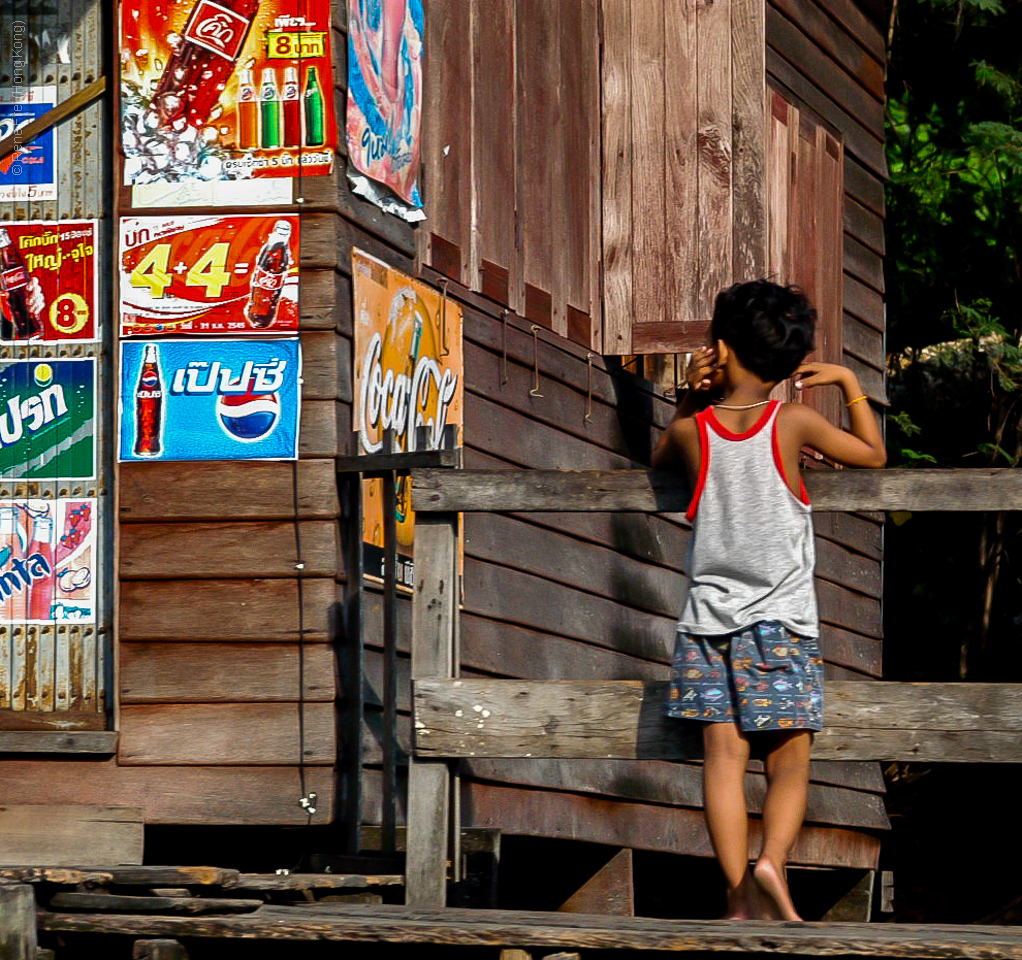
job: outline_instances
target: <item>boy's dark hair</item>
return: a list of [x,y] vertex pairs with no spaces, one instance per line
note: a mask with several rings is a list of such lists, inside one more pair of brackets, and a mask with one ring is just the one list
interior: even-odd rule
[[814,331],[817,311],[810,305],[801,288],[793,285],[784,286],[762,279],[733,285],[717,294],[711,325],[711,336],[714,341],[722,340],[734,350],[741,364],[767,382],[778,382],[792,375],[808,353],[814,349]]

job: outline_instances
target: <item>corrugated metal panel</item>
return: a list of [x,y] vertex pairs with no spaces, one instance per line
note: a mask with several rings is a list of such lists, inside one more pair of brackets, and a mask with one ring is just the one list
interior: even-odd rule
[[[110,306],[112,175],[109,128],[110,99],[106,96],[59,125],[54,136],[57,150],[57,196],[55,200],[0,202],[0,221],[100,219],[100,275],[99,312],[102,340],[95,344],[0,346],[0,359],[100,356],[97,378],[97,446],[98,482],[0,482],[0,498],[97,497],[98,556],[93,558],[93,577],[97,580],[98,621],[95,625],[63,624],[42,627],[0,621],[0,728],[65,729],[105,727],[107,675],[111,629],[108,574],[111,552],[110,444],[112,419],[107,387],[111,371],[112,313]],[[33,86],[55,86],[58,104],[97,79],[104,73],[104,50],[111,46],[115,21],[113,0],[4,0],[0,23],[0,86],[9,86],[15,81],[12,43],[24,36],[28,47],[28,83]]]

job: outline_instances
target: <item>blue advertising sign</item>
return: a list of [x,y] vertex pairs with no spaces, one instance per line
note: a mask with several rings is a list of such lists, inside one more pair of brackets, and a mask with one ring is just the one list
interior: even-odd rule
[[[52,128],[0,161],[0,201],[29,200],[53,200],[57,198],[56,177],[56,147]],[[56,86],[25,86],[19,85],[0,88],[0,140],[17,135],[20,130],[52,109],[56,102]]]
[[120,461],[177,460],[296,459],[300,410],[301,355],[298,338],[269,340],[197,340],[127,341],[121,342],[120,417]]

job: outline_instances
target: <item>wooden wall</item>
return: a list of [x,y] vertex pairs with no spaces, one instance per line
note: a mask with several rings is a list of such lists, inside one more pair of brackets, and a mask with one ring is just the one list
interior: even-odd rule
[[[306,359],[300,464],[128,465],[120,473],[119,752],[117,759],[8,759],[3,767],[6,802],[80,802],[142,806],[148,823],[299,824],[298,659],[303,658],[307,787],[320,795],[315,824],[343,816],[334,768],[344,690],[337,679],[337,658],[347,640],[336,629],[344,583],[338,506],[329,457],[347,450],[352,415],[350,251],[354,245],[406,272],[415,273],[413,231],[353,196],[340,175],[306,180],[302,222],[302,345]],[[680,516],[546,514],[469,517],[465,526],[465,607],[461,624],[465,674],[537,678],[666,678],[689,530]],[[451,282],[448,293],[464,305],[466,467],[618,468],[647,465],[652,443],[671,411],[646,382],[546,329],[538,333],[539,394],[532,397],[534,342],[529,322],[512,315],[503,326],[496,303]],[[767,21],[769,78],[845,135],[845,356],[874,398],[883,398],[882,162],[881,32],[848,0],[772,0]],[[464,825],[708,856],[696,765],[616,761],[472,761],[463,768]],[[817,518],[822,644],[830,677],[866,679],[880,674],[881,525],[874,516],[821,515]],[[886,822],[876,764],[815,762],[806,828],[792,859],[799,863],[874,867]],[[382,603],[371,586],[366,599],[365,822],[380,822],[379,692],[382,688]],[[408,744],[407,646],[410,612],[403,601],[399,616],[402,656],[401,742]],[[751,803],[758,810],[765,789],[760,771],[749,775]],[[342,112],[344,38],[338,33],[338,107]],[[422,278],[435,284],[440,275],[424,268]]]

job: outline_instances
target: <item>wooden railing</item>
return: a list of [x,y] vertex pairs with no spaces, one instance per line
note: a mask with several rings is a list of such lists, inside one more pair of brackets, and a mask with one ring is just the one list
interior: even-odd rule
[[[634,512],[683,512],[690,493],[677,475],[648,471],[563,471],[529,470],[473,471],[417,470],[413,472],[413,507],[416,513],[416,578],[412,622],[413,747],[408,780],[407,902],[420,907],[444,906],[449,842],[458,837],[456,759],[466,757],[513,757],[687,759],[700,757],[699,745],[685,725],[662,719],[663,684],[633,681],[458,680],[458,513],[475,511]],[[825,700],[825,731],[814,740],[814,758],[860,760],[1022,761],[1022,685],[827,682]],[[998,511],[1022,509],[1022,469],[808,471],[805,478],[814,511]]]

